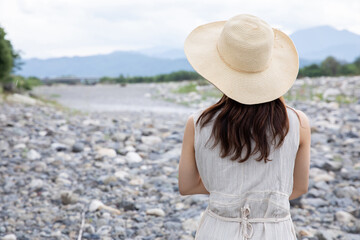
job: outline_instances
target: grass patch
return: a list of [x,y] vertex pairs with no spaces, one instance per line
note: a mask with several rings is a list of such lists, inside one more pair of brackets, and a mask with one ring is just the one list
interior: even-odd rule
[[203,101],[204,99],[205,101],[205,99],[210,97],[211,98],[221,98],[223,95],[223,93],[216,89],[213,90],[205,91],[201,93]]
[[173,93],[177,93],[184,94],[192,92],[197,92],[197,88],[196,90],[197,84],[195,83],[190,83],[183,86],[180,86],[179,88],[172,91]]
[[340,104],[349,104],[354,103],[356,102],[356,98],[344,95],[345,94],[340,94],[342,95],[337,95],[335,98],[335,102],[339,103]]

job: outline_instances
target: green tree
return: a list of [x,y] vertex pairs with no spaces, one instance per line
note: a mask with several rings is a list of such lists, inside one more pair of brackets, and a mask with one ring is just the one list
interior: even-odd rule
[[300,69],[298,75],[299,78],[307,76],[308,77],[316,77],[323,76],[324,74],[323,70],[316,64],[311,64],[313,65],[306,66]]
[[3,83],[7,81],[10,74],[13,68],[13,57],[12,52],[11,45],[9,41],[5,39],[6,34],[3,28],[0,27],[0,82]]
[[5,30],[1,27],[0,28],[0,83],[5,89],[10,88],[9,90],[12,90],[12,83],[14,79],[11,75],[15,70],[20,69],[22,64],[20,54],[14,50],[12,45],[10,41],[5,38],[6,34]]
[[339,70],[339,74],[342,75],[346,76],[349,75],[355,75],[360,73],[358,68],[357,68],[355,64],[345,64],[341,66]]
[[341,65],[334,57],[330,56],[329,55],[321,64],[321,68],[324,74],[324,75],[329,76],[336,76],[339,72]]
[[360,74],[360,56],[358,57],[357,57],[353,63],[356,67],[357,69],[357,74]]

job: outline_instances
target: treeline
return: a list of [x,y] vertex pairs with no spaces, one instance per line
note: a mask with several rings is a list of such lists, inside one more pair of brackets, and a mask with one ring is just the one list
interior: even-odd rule
[[[360,56],[352,63],[342,63],[330,56],[323,61],[319,64],[313,64],[299,69],[298,78],[305,77],[335,76],[345,76],[360,75]],[[178,81],[189,80],[194,80],[203,79],[198,73],[191,71],[178,71],[172,73],[166,74],[162,74],[154,76],[127,76],[121,75],[118,77],[113,78],[111,77],[104,77],[100,79],[100,83],[118,83],[122,84],[133,83],[139,83],[162,82]]]
[[320,63],[322,64],[314,64],[307,66],[304,67],[299,70],[298,78],[305,77],[309,77],[330,76],[343,76],[360,75],[360,57],[356,58],[356,60],[352,63],[342,63],[337,60],[334,57],[330,56],[325,59],[325,60]]
[[108,77],[104,77],[100,79],[101,84],[102,83],[118,83],[122,84],[131,83],[140,83],[161,82],[179,81],[188,80],[197,80],[202,78],[198,73],[190,71],[178,71],[167,74],[161,74],[153,76],[132,76],[125,77],[124,75],[120,75],[119,77],[112,78]]
[[0,92],[4,90],[7,91],[15,91],[30,90],[34,86],[41,84],[40,78],[32,77],[27,78],[13,74],[15,70],[20,69],[23,62],[21,62],[21,57],[19,52],[15,51],[10,41],[6,39],[6,33],[4,29],[0,26]]

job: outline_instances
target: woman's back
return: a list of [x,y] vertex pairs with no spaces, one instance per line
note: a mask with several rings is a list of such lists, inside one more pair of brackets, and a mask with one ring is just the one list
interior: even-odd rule
[[[224,94],[220,101],[202,112],[197,112],[188,120],[184,133],[183,144],[179,164],[179,191],[181,195],[198,194],[209,194],[209,203],[200,222],[196,239],[217,240],[227,239],[282,240],[296,239],[294,228],[291,218],[289,200],[300,196],[307,191],[310,154],[310,129],[307,117],[300,111],[294,111],[289,107],[284,105],[283,95],[292,87],[298,75],[299,59],[295,46],[289,36],[278,29],[272,27],[263,20],[255,16],[247,14],[239,14],[225,21],[217,21],[201,25],[194,29],[185,40],[184,50],[188,60],[196,72],[212,84]],[[210,137],[214,144],[206,144]],[[300,126],[299,117],[305,124]],[[199,125],[195,124],[199,118]]]
[[[293,189],[293,173],[296,155],[299,147],[300,130],[300,122],[294,110],[287,106],[287,113],[289,121],[289,130],[282,145],[278,148],[270,145],[270,153],[269,157],[272,161],[267,162],[254,160],[259,156],[254,154],[246,161],[242,163],[230,160],[230,157],[220,158],[220,144],[212,149],[206,143],[211,135],[213,121],[201,128],[196,122],[203,110],[198,111],[193,114],[195,133],[194,143],[196,163],[200,176],[204,185],[209,192],[209,205],[201,220],[196,239],[241,239],[241,237],[253,235],[251,239],[289,239],[289,233],[296,239],[295,233],[290,214],[289,198]],[[239,228],[239,222],[243,222],[246,217],[250,220]],[[282,223],[274,225],[275,221]],[[234,218],[239,220],[234,222]]]

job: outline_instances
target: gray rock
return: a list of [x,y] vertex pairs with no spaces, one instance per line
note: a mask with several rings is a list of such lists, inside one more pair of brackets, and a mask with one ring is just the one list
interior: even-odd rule
[[68,146],[64,145],[65,144],[54,142],[56,143],[52,143],[51,145],[51,149],[52,148],[57,151],[64,151],[68,150]]
[[169,230],[172,231],[173,231],[177,232],[182,230],[182,226],[181,222],[178,222],[168,221],[164,223],[164,227]]
[[319,145],[323,144],[327,144],[327,141],[328,137],[324,134],[318,133],[312,133],[311,136],[311,143],[314,145],[320,144]]
[[62,204],[66,205],[71,204],[77,203],[77,202],[79,198],[80,197],[76,194],[72,192],[68,191],[65,191],[60,194]]
[[346,186],[344,187],[335,189],[335,191],[334,192],[337,197],[341,198],[345,198],[354,199],[360,196],[360,194],[358,190],[355,187],[351,186]]
[[356,218],[351,214],[347,212],[343,211],[337,211],[335,215],[336,216],[336,220],[342,223],[347,224],[351,223],[352,222],[356,222]]
[[82,152],[84,149],[84,144],[81,142],[76,142],[72,147],[72,152],[77,153]]
[[303,206],[305,205],[309,205],[314,207],[316,208],[324,206],[327,206],[328,204],[328,202],[320,198],[303,198],[305,199],[301,199],[301,202]]
[[323,166],[324,169],[330,171],[337,171],[341,170],[343,164],[341,162],[331,161],[326,161]]

